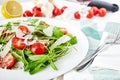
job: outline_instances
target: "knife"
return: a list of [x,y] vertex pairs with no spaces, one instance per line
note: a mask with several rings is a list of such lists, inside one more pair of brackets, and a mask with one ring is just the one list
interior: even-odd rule
[[89,7],[96,6],[98,8],[106,8],[107,11],[115,12],[119,10],[119,6],[117,4],[113,4],[105,1],[99,0],[94,0],[90,2],[87,6],[91,6]]

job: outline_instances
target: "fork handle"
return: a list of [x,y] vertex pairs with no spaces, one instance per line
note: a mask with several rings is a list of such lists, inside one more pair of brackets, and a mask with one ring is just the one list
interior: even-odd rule
[[[106,44],[101,44],[95,51],[92,55],[90,55],[82,60],[80,64],[78,64],[77,69],[78,72],[81,68],[83,68],[89,63],[92,63],[94,59],[98,54],[99,52],[103,50]],[[91,61],[92,62],[90,62],[90,61]]]
[[[76,68],[77,71],[83,70],[84,69],[88,67],[94,60],[95,57],[102,51],[107,47],[108,49],[108,45],[112,45],[111,44],[107,44],[103,43],[105,44],[100,44],[102,45],[98,47],[93,54],[85,58],[81,61],[81,64],[80,62]],[[85,68],[84,68],[84,67],[85,67]]]
[[95,59],[91,59],[90,61],[81,66],[81,65],[76,67],[76,71],[82,71],[89,67],[92,63],[94,60]]
[[[83,59],[81,63],[77,66],[80,66],[77,68],[79,68],[83,67],[92,60],[94,60],[94,59],[97,55],[99,51],[95,53],[94,54],[93,56],[89,56],[89,57]],[[78,70],[79,70],[80,69],[78,69]]]

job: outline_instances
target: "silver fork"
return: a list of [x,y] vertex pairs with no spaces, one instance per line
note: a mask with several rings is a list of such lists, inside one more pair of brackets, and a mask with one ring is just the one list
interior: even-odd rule
[[[75,68],[77,71],[81,71],[84,70],[89,67],[94,60],[94,59],[100,52],[109,47],[111,46],[109,45],[117,44],[120,40],[120,26],[114,26],[116,27],[112,27],[109,31],[109,33],[107,32],[103,32],[103,33],[100,43],[98,47],[93,54],[90,55],[83,59],[81,63]],[[106,27],[109,28],[109,27],[110,26]]]

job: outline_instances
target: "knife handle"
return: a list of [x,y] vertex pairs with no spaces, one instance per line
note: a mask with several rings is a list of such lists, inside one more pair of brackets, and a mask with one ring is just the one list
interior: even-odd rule
[[90,6],[96,6],[98,8],[106,8],[107,11],[110,11],[115,12],[119,10],[119,6],[116,4],[112,4],[108,2],[98,0],[94,0],[92,1],[87,5]]

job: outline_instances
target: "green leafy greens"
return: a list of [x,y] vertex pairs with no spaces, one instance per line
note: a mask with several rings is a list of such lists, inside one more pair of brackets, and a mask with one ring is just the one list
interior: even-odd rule
[[[38,19],[29,19],[25,21],[28,23],[28,26],[31,26],[35,28],[33,32],[29,33],[32,34],[32,38],[34,41],[34,39],[38,41],[39,42],[45,40],[46,40],[48,44],[47,44],[45,53],[42,55],[36,55],[32,54],[32,53],[29,48],[29,46],[26,48],[22,50],[15,49],[13,46],[11,47],[10,52],[15,57],[17,61],[21,61],[24,65],[24,71],[26,71],[30,73],[30,74],[34,74],[42,70],[48,66],[49,65],[55,70],[59,70],[55,64],[54,62],[58,60],[61,57],[69,53],[69,47],[77,43],[77,41],[76,37],[69,33],[66,35],[70,37],[70,40],[66,42],[56,46],[57,47],[51,47],[55,42],[56,41],[65,34],[60,30],[60,27],[54,26],[53,30],[53,34],[52,36],[48,36],[42,31],[50,26],[48,25],[50,24],[45,23],[44,21],[40,21],[40,23]],[[8,22],[6,25],[7,30],[11,30],[12,28],[12,24],[16,26],[20,25],[20,24],[19,20],[18,22]],[[0,36],[0,44],[6,44],[6,40],[7,36],[3,37],[4,36]],[[37,23],[39,24],[36,24]]]

